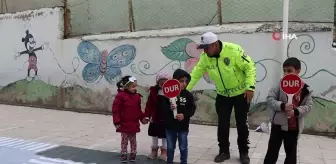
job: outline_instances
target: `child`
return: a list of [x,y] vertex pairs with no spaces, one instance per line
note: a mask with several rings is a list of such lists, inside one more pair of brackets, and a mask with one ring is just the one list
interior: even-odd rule
[[[140,125],[139,120],[141,120],[145,117],[141,109],[141,95],[137,93],[136,86],[137,88],[137,82],[135,77],[129,76],[124,76],[121,80],[117,85],[118,88],[118,92],[114,100],[112,107],[113,118],[113,122],[116,128],[116,131],[121,133],[121,162],[127,163],[127,152],[128,142],[130,142],[131,151],[130,154],[129,161],[135,161],[136,157],[137,149],[136,133],[140,132]],[[124,89],[121,89],[118,87],[122,87]]]
[[[284,147],[286,154],[285,164],[297,164],[297,148],[298,136],[302,131],[304,127],[304,117],[310,112],[313,107],[312,97],[311,94],[312,92],[307,84],[304,85],[300,92],[293,96],[292,104],[287,104],[287,97],[285,93],[280,89],[279,83],[276,87],[271,89],[267,97],[267,101],[269,105],[272,110],[272,114],[271,119],[272,125],[268,148],[266,156],[264,160],[264,164],[275,164],[278,158],[280,147],[284,141]],[[291,57],[286,60],[283,64],[284,75],[290,74],[294,74],[299,75],[301,67],[301,63],[297,58]]]
[[[170,104],[169,100],[167,97],[164,108],[165,112],[164,117],[166,130],[167,146],[167,164],[173,164],[174,154],[176,144],[177,139],[179,143],[180,154],[180,158],[181,164],[187,164],[188,154],[188,139],[187,139],[189,131],[189,126],[190,118],[194,115],[196,107],[193,96],[190,92],[185,89],[191,78],[188,73],[181,69],[177,69],[173,74],[173,78],[179,80],[182,90],[180,94],[177,98],[176,106]],[[173,110],[177,110],[177,114],[174,119]]]
[[[159,137],[162,141],[162,145],[160,148],[161,152],[160,159],[165,160],[166,160],[167,156],[167,152],[166,147],[167,146],[166,139],[164,123],[163,115],[163,111],[161,107],[165,102],[166,101],[166,97],[164,96],[161,88],[165,81],[166,82],[170,78],[169,74],[166,72],[159,72],[156,77],[156,85],[149,88],[150,92],[146,105],[145,112],[146,120],[151,120],[150,123],[148,131],[148,135],[152,137],[151,153],[148,156],[149,159],[154,159],[157,157],[158,153],[158,139]],[[147,121],[142,121],[145,122]]]

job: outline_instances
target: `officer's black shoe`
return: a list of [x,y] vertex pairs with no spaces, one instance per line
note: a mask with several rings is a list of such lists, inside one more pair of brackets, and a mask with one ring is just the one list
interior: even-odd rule
[[250,159],[248,155],[248,153],[244,153],[240,154],[240,160],[241,164],[250,164]]
[[230,153],[228,152],[226,153],[220,153],[215,157],[214,162],[219,163],[220,163],[226,160],[230,159]]

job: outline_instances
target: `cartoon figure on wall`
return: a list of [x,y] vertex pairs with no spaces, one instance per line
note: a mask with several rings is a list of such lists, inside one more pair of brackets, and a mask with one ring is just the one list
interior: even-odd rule
[[[119,46],[114,49],[109,53],[105,50],[101,52],[95,45],[90,42],[86,41],[82,41],[77,47],[77,51],[79,56],[84,62],[88,63],[83,69],[82,74],[83,80],[88,83],[92,83],[96,81],[96,84],[101,80],[104,75],[106,81],[112,84],[114,83],[114,80],[119,80],[120,76],[122,76],[121,68],[126,66],[130,64],[134,59],[136,55],[136,48],[132,45],[127,44]],[[97,81],[98,77],[100,79]]]
[[[36,76],[37,77],[38,68],[37,67],[37,57],[35,53],[36,51],[40,50],[44,50],[48,44],[48,43],[45,44],[37,48],[35,48],[36,46],[36,42],[32,34],[28,32],[30,31],[28,30],[26,31],[26,35],[23,39],[22,37],[22,42],[23,42],[26,49],[26,50],[23,51],[18,53],[18,54],[14,56],[15,60],[19,57],[24,54],[28,54],[29,57],[28,60],[29,65],[28,66],[27,78],[32,78],[33,80]],[[33,69],[35,71],[35,75],[31,77],[30,75],[30,71]]]

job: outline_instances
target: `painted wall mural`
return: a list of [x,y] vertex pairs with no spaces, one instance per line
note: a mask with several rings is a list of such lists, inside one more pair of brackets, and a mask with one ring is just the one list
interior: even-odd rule
[[[143,107],[147,99],[149,86],[155,85],[155,74],[159,71],[164,70],[171,73],[179,67],[190,72],[199,60],[201,51],[196,48],[200,35],[173,36],[169,37],[135,38],[98,41],[84,41],[76,38],[61,40],[62,32],[59,28],[62,23],[60,20],[62,16],[59,8],[33,11],[40,14],[31,14],[29,21],[17,19],[21,16],[12,16],[12,20],[0,19],[0,28],[1,42],[6,44],[0,45],[3,53],[3,59],[0,65],[0,102],[10,104],[16,104],[65,109],[99,113],[110,113],[110,108],[117,89],[115,85],[122,75],[133,75],[138,79],[139,85],[138,90],[143,96],[142,103]],[[336,68],[334,63],[336,55],[329,50],[333,32],[297,33],[298,40],[289,41],[288,46],[287,57],[295,56],[301,60],[302,65],[301,76],[314,91],[314,109],[306,119],[305,128],[306,132],[323,133],[336,133]],[[249,125],[253,128],[268,120],[268,112],[265,101],[269,88],[280,79],[282,61],[279,57],[280,43],[272,40],[271,33],[232,34],[223,32],[218,35],[224,41],[239,43],[251,56],[254,60],[257,68],[257,83],[255,95],[249,114]],[[193,91],[198,108],[195,115],[192,119],[195,123],[210,124],[215,124],[217,119],[215,108],[215,87],[206,72]],[[21,12],[12,15],[26,15],[31,12]],[[230,121],[235,124],[234,115]]]
[[[87,63],[82,72],[82,76],[84,81],[88,83],[92,83],[96,81],[99,82],[104,75],[105,79],[111,84],[116,83],[112,80],[119,80],[122,75],[120,68],[124,67],[130,64],[134,59],[136,55],[136,50],[134,46],[126,44],[118,47],[114,49],[109,53],[105,50],[101,52],[95,45],[88,41],[84,41],[79,44],[77,49],[79,57],[85,62]],[[97,81],[98,77],[100,79]]]
[[[27,79],[35,78],[35,76],[37,76],[38,69],[37,66],[37,54],[36,56],[35,52],[38,51],[45,49],[45,46],[43,45],[39,47],[37,47],[36,42],[32,34],[31,34],[28,29],[26,32],[26,35],[23,39],[22,37],[22,42],[23,42],[26,49],[25,50],[20,52],[15,56],[14,55],[15,59],[16,59],[22,55],[27,54],[28,54],[28,61],[27,59],[28,64],[28,68]],[[35,75],[34,76],[30,76],[30,71],[33,70],[35,71]]]
[[[169,45],[164,47],[162,47],[162,52],[168,59],[175,60],[183,62],[185,62],[184,67],[185,70],[190,73],[199,60],[200,54],[201,56],[202,50],[197,50],[197,44],[192,40],[188,38],[181,38],[176,40]],[[208,74],[206,72],[203,76],[204,80],[209,83],[212,83],[209,78]]]

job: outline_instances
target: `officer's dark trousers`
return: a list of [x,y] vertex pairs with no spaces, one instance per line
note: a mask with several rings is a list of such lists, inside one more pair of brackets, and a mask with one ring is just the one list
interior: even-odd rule
[[216,98],[216,110],[218,117],[218,128],[217,135],[219,144],[220,153],[229,153],[229,148],[230,144],[229,140],[230,124],[230,120],[233,107],[235,111],[235,116],[237,128],[238,136],[237,141],[240,154],[241,153],[248,153],[248,149],[249,149],[248,145],[249,141],[248,140],[249,134],[247,122],[247,116],[249,109],[249,105],[246,100],[246,99],[243,94],[236,96],[232,97],[228,97],[222,96],[218,94]]

